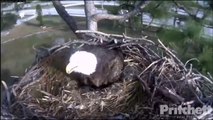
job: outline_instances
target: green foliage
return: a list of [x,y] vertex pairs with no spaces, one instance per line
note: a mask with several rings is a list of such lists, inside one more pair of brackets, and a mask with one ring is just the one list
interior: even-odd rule
[[172,42],[177,43],[184,42],[185,37],[184,33],[177,29],[173,29],[169,30],[167,29],[163,29],[157,33],[160,39],[161,39],[168,43],[168,42]]
[[140,17],[142,16],[134,16],[132,20],[133,20],[133,25],[134,23],[133,27],[138,30],[139,29],[141,29],[141,24],[140,26],[141,22],[141,18]]
[[211,72],[213,75],[213,47],[211,46],[212,47],[208,46],[204,46],[203,49],[202,53],[200,54],[199,54],[198,58],[200,61],[200,65],[203,66],[201,70],[202,70],[202,72],[206,73],[207,72]]
[[188,37],[191,39],[197,40],[195,39],[198,39],[200,37],[202,28],[201,24],[196,22],[192,20],[188,20],[186,23],[186,25],[183,29],[183,33]]
[[210,39],[202,38],[200,35],[201,29],[202,27],[197,23],[193,21],[190,22],[188,21],[183,31],[181,31],[177,29],[163,29],[157,33],[158,37],[162,40],[164,41],[164,43],[174,50],[175,50],[179,58],[184,62],[192,58],[196,58],[200,61],[199,62],[198,64],[193,64],[196,68],[205,74],[209,71],[212,75],[213,73],[213,43],[212,39],[208,40]]
[[[209,6],[209,8],[200,5],[195,1],[175,1],[177,2],[186,9],[193,15],[195,15],[196,11],[198,10],[203,12],[207,16],[203,18],[205,19],[194,18],[190,16],[182,15],[177,15],[174,11],[173,13],[169,13],[167,12],[169,8],[172,4],[168,3],[168,6],[164,4],[167,2],[162,3],[159,7],[156,8],[155,7],[159,2],[157,1],[153,1],[150,5],[146,7],[146,12],[150,13],[153,18],[157,19],[166,18],[167,16],[168,15],[161,15],[162,12],[170,14],[168,16],[174,16],[181,19],[184,24],[178,28],[173,26],[169,29],[165,28],[163,28],[157,32],[158,37],[168,46],[174,50],[176,51],[178,57],[184,62],[192,58],[196,58],[200,61],[198,62],[192,62],[194,67],[198,68],[197,69],[205,74],[209,71],[213,76],[213,40],[211,39],[203,38],[202,35],[204,25],[211,26],[212,24],[211,19],[210,21],[212,15],[211,6]],[[150,8],[154,8],[156,9],[152,9]]]
[[36,20],[39,21],[40,26],[43,26],[43,22],[42,13],[42,9],[40,5],[36,5],[36,8],[37,16]]
[[171,13],[169,13],[169,8],[171,8],[172,3],[168,1],[165,2],[161,1],[152,1],[144,10],[144,11],[149,13],[154,19],[163,19],[167,18],[171,16]]
[[182,5],[189,10],[193,10],[190,8],[194,7],[196,8],[199,7],[203,7],[195,1],[193,0],[190,0],[186,1],[175,1]]
[[213,10],[213,1],[209,0],[211,1],[208,1],[208,3],[211,9]]
[[124,9],[129,11],[133,11],[131,10],[135,9],[136,4],[139,4],[137,3],[141,1],[135,0],[121,0],[123,1],[119,1],[120,5],[119,7],[120,9]]
[[118,15],[119,13],[120,8],[116,6],[107,6],[104,8],[108,10],[110,14]]
[[10,13],[6,13],[4,16],[2,12],[1,12],[2,17],[1,18],[1,30],[8,29],[12,27],[16,22],[18,17],[17,16],[17,15]]
[[17,12],[23,8],[24,4],[18,4],[16,1],[15,6],[15,11]]
[[[178,28],[173,26],[172,25],[169,29],[164,27],[159,30],[158,30],[157,34],[160,39],[168,46],[172,49],[176,51],[177,56],[184,62],[185,62],[192,58],[196,58],[200,61],[198,62],[192,61],[194,67],[195,67],[205,75],[208,71],[209,72],[213,75],[213,41],[202,37],[201,35],[203,30],[203,24],[212,25],[212,21],[207,19],[212,19],[212,13],[211,8],[209,9],[202,6],[198,4],[194,1],[175,1],[177,2],[186,9],[193,14],[195,14],[196,10],[203,11],[206,16],[203,20],[201,19],[199,20],[191,17],[190,16],[180,15],[174,12],[172,12],[168,11],[176,5],[171,1],[161,2],[163,1],[152,1],[148,6],[147,5],[143,11],[144,12],[150,14],[153,19],[158,20],[170,18],[175,16],[176,17],[184,21],[181,21],[185,24]],[[131,26],[139,30],[141,25],[142,26],[139,21],[140,20],[138,16],[135,16],[130,19],[132,19],[134,24]],[[122,4],[128,4],[134,7],[134,3],[128,0],[124,1],[121,1]]]

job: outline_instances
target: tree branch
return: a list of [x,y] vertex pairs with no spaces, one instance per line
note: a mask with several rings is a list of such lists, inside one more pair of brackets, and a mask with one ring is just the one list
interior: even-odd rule
[[119,20],[124,19],[124,15],[116,15],[104,13],[105,14],[101,13],[96,13],[98,14],[94,14],[92,17],[93,20],[95,21],[99,21],[104,19],[115,20]]
[[179,8],[183,10],[192,18],[196,21],[199,22],[200,20],[201,19],[197,18],[196,14],[193,14],[182,5],[181,6],[178,2],[174,1],[174,4]]
[[197,14],[193,14],[188,10],[183,6],[185,5],[180,5],[178,2],[174,1],[174,4],[179,8],[183,10],[194,20],[204,27],[208,27],[207,26],[211,28],[212,26],[211,25],[207,25],[202,22],[202,20],[204,20],[207,16],[209,14],[205,13],[205,9],[204,11],[203,16],[202,18],[199,18],[195,15]]
[[93,20],[97,21],[105,19],[114,20],[119,20],[123,21],[131,17],[132,16],[133,16],[138,13],[142,11],[140,10],[142,10],[152,1],[144,0],[142,1],[140,1],[135,7],[135,9],[128,13],[123,15],[117,15],[107,14],[99,13],[95,14],[92,16]]
[[67,24],[69,27],[78,38],[83,38],[81,34],[76,34],[75,31],[78,30],[77,24],[74,18],[75,17],[70,16],[67,12],[64,7],[60,2],[59,0],[53,0],[52,2],[56,10],[61,17]]

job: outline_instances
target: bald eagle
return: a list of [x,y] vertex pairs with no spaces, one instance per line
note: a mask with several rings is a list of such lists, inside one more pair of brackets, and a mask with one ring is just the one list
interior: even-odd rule
[[66,65],[65,70],[67,74],[71,77],[75,78],[79,84],[84,85],[90,85],[96,87],[107,85],[116,81],[119,79],[122,72],[123,66],[123,56],[120,51],[108,49],[101,46],[89,45],[84,45],[79,49],[75,50],[69,54],[69,60]]

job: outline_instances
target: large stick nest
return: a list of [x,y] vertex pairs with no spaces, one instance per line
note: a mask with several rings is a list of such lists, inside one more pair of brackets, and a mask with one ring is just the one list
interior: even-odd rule
[[[213,95],[213,83],[211,79],[201,74],[193,68],[189,61],[184,65],[169,49],[164,46],[160,40],[156,43],[145,38],[133,38],[122,35],[107,34],[99,32],[83,31],[77,31],[87,36],[88,40],[77,40],[49,48],[47,54],[42,57],[38,57],[37,61],[26,73],[17,84],[15,84],[9,88],[4,84],[6,91],[4,102],[2,107],[1,118],[22,118],[56,119],[87,118],[133,118],[155,119],[159,118],[159,105],[170,105],[183,106],[189,104],[196,107],[201,107],[207,103],[212,104],[211,100]],[[75,80],[70,79],[59,67],[53,67],[53,61],[61,60],[65,58],[64,54],[71,48],[77,48],[86,44],[101,45],[109,49],[115,48],[121,50],[125,58],[124,62],[125,66],[120,81],[104,88],[96,89],[88,87],[78,87]],[[207,114],[193,115],[193,117],[204,118],[212,116],[211,111]]]

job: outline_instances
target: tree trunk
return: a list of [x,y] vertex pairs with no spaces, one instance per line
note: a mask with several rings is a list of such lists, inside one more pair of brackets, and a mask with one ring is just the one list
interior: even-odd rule
[[84,37],[80,34],[76,34],[75,31],[78,30],[77,24],[74,18],[75,17],[70,16],[67,12],[63,6],[60,2],[61,1],[55,0],[52,1],[52,2],[56,10],[61,17],[67,24],[69,27],[78,38],[82,38]]
[[87,27],[88,30],[92,30],[96,31],[97,29],[97,20],[93,19],[93,17],[92,16],[96,14],[96,8],[94,4],[94,1],[90,0],[84,0],[85,6],[85,11]]

